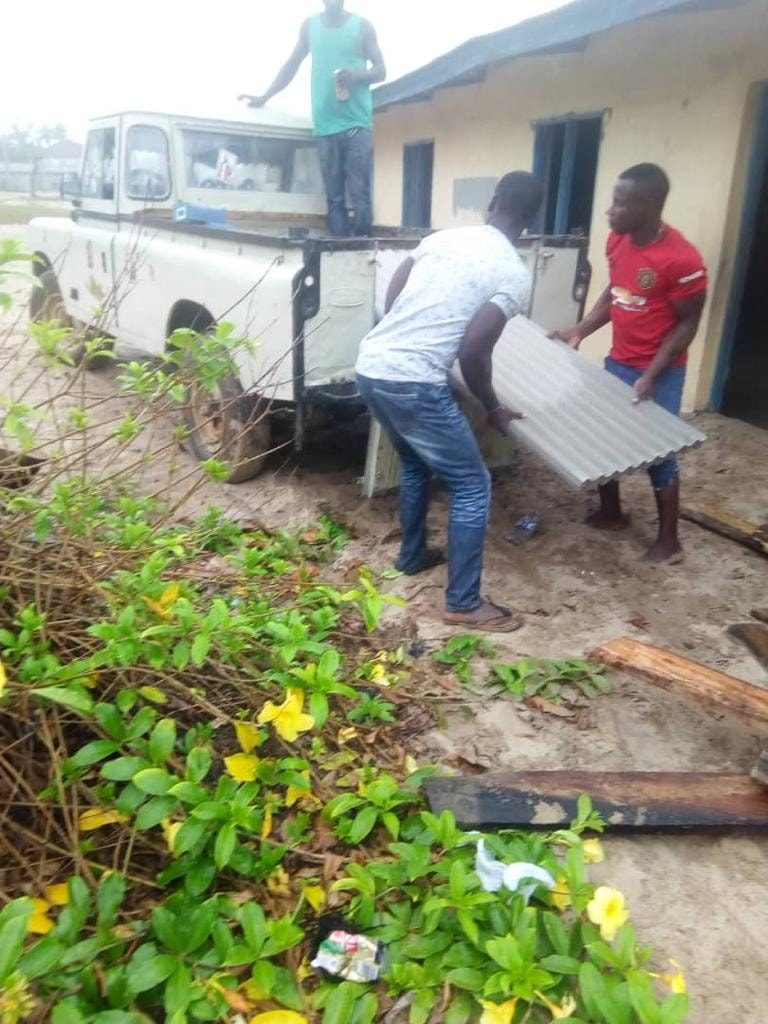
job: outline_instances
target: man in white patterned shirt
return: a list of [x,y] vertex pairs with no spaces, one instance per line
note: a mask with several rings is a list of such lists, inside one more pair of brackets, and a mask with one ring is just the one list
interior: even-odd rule
[[483,599],[480,590],[484,543],[490,505],[490,476],[475,438],[448,385],[449,373],[457,357],[465,382],[486,409],[490,423],[506,435],[510,421],[523,415],[503,407],[492,387],[492,352],[508,319],[526,307],[531,285],[530,276],[513,245],[535,216],[542,201],[542,186],[530,173],[519,171],[507,174],[498,182],[485,226],[446,230],[427,237],[395,273],[388,291],[384,317],[362,342],[356,369],[360,393],[394,445],[402,462],[400,509],[402,544],[396,568],[411,575],[441,563],[443,553],[427,548],[426,522],[431,476],[438,475],[450,493],[451,509],[448,536],[448,581],[444,621],[461,627],[506,632],[523,623],[506,608]]

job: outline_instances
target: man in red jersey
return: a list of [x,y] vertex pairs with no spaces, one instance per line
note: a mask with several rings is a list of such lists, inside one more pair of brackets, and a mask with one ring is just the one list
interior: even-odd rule
[[[644,163],[628,168],[617,180],[608,214],[611,230],[606,247],[610,282],[590,313],[573,328],[553,333],[576,349],[587,336],[610,322],[613,329],[613,344],[604,368],[634,388],[636,402],[652,399],[673,414],[679,414],[686,369],[687,351],[695,336],[705,302],[708,278],[700,253],[682,234],[662,221],[662,212],[669,189],[669,180],[660,166]],[[652,561],[664,561],[682,552],[678,536],[679,498],[679,472],[676,459],[669,458],[649,469],[659,515],[658,537],[645,556]],[[621,510],[619,484],[614,481],[600,487],[600,509],[586,519],[590,526],[607,530],[623,530],[630,523]]]

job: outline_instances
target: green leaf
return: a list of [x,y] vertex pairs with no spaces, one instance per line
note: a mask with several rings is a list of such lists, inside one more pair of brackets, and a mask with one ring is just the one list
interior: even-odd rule
[[89,743],[81,748],[66,762],[66,766],[76,769],[88,767],[108,757],[119,749],[119,744],[111,740],[97,740]]
[[188,1008],[193,996],[193,983],[191,971],[183,962],[179,961],[167,982],[164,993],[164,1006],[166,1014],[184,1013]]
[[126,733],[126,729],[120,713],[115,705],[110,703],[97,703],[94,708],[94,716],[101,727],[111,738],[118,741],[122,741],[125,737]]
[[471,1018],[476,1004],[472,996],[467,992],[460,992],[454,996],[445,1014],[444,1020],[444,1024],[467,1024]]
[[226,819],[230,814],[230,808],[228,804],[220,801],[205,801],[196,806],[191,812],[194,817],[204,821],[213,821]]
[[218,869],[221,870],[227,866],[233,855],[237,842],[237,830],[236,826],[233,822],[229,822],[220,828],[215,841],[214,848],[214,861]]
[[579,974],[579,985],[583,1001],[590,1017],[599,1019],[602,1015],[598,999],[605,994],[605,984],[599,970],[591,963],[582,963]]
[[77,1006],[75,998],[71,998],[58,1002],[53,1009],[51,1019],[51,1024],[85,1024],[85,1018]]
[[165,795],[174,783],[178,780],[164,769],[158,768],[149,768],[138,772],[132,779],[133,783],[138,789],[147,794],[157,796]]
[[410,1024],[427,1024],[437,1000],[437,993],[435,989],[429,988],[422,988],[417,992],[410,1009],[409,1020]]
[[155,827],[168,817],[178,807],[178,801],[176,797],[167,795],[152,798],[138,810],[135,820],[135,827],[139,830],[145,830]]
[[386,812],[381,816],[382,823],[395,841],[399,838],[400,826],[400,822],[397,816],[392,812]]
[[541,959],[539,965],[543,970],[562,975],[578,975],[581,967],[581,962],[574,958],[568,956],[558,955],[551,955]]
[[478,945],[480,940],[479,928],[476,922],[470,913],[464,909],[457,912],[457,919],[462,929],[473,944]]
[[156,765],[164,765],[174,750],[176,738],[176,724],[173,719],[165,718],[158,722],[154,728],[149,740],[148,751],[151,761]]
[[258,960],[253,966],[251,976],[258,986],[265,992],[270,995],[276,979],[276,969],[274,964],[268,960]]
[[175,971],[178,964],[178,958],[168,955],[156,955],[146,959],[137,960],[136,955],[127,965],[127,978],[129,990],[135,995],[148,991],[165,981]]
[[93,709],[93,699],[85,687],[75,685],[67,686],[53,686],[34,689],[30,691],[36,696],[74,709],[84,714],[90,714]]
[[98,914],[98,925],[107,928],[113,927],[117,917],[117,912],[122,903],[126,889],[126,883],[124,877],[117,872],[112,872],[101,879],[96,897],[96,903]]
[[661,1014],[662,1024],[679,1024],[687,1018],[690,1006],[690,1001],[688,995],[681,993],[674,993],[669,995],[662,1005],[661,1010]]
[[434,955],[445,951],[455,941],[455,937],[447,931],[439,931],[431,935],[419,936],[404,943],[402,947],[402,954],[406,957],[411,959],[422,960]]
[[486,978],[486,973],[481,970],[470,968],[458,968],[448,972],[446,976],[446,980],[456,987],[473,992],[478,992],[482,991]]
[[28,915],[14,917],[6,923],[0,931],[0,985],[14,972],[20,959],[27,930]]
[[350,827],[348,835],[348,842],[352,845],[358,845],[371,833],[376,825],[378,818],[376,808],[368,806],[361,809],[357,814]]
[[344,981],[337,985],[333,990],[325,1006],[322,1024],[351,1024],[351,1021],[355,1003],[360,992],[359,986],[352,982]]
[[357,1001],[354,1010],[351,1024],[373,1024],[378,1014],[379,1002],[377,995],[371,991],[366,991]]
[[206,747],[196,747],[191,750],[187,756],[186,765],[186,777],[187,781],[198,784],[203,780],[210,770],[212,765],[213,759],[210,750]]
[[196,637],[192,644],[191,651],[191,660],[196,667],[202,667],[209,653],[211,642],[210,636],[204,633],[200,633]]
[[266,918],[260,905],[251,901],[242,907],[240,913],[240,920],[245,938],[255,957],[259,955],[264,944],[267,934]]
[[197,908],[184,924],[184,943],[181,950],[186,954],[191,954],[202,946],[210,936],[214,923],[218,916],[218,907],[217,902],[215,898],[207,901]]
[[545,931],[557,954],[564,956],[568,955],[570,948],[570,942],[568,933],[559,915],[549,912],[544,912],[541,916]]
[[203,861],[197,860],[193,866],[187,873],[185,877],[185,887],[187,892],[194,897],[199,897],[210,887],[216,875],[216,867],[212,861]]
[[304,998],[295,977],[292,972],[284,968],[276,968],[275,977],[271,990],[271,996],[285,1007],[295,1011],[300,1011],[304,1009]]
[[47,974],[55,969],[59,964],[66,948],[63,943],[53,936],[49,935],[38,942],[23,956],[19,964],[19,970],[27,980],[32,981]]
[[190,817],[183,823],[182,827],[177,834],[175,842],[175,851],[178,856],[187,852],[197,845],[208,830],[208,823]]
[[652,980],[647,974],[641,971],[634,970],[627,972],[627,979],[631,1002],[642,1024],[662,1024],[662,1014],[654,996]]
[[124,756],[108,762],[102,766],[100,773],[102,777],[111,781],[128,781],[135,775],[144,769],[150,767],[149,762],[142,758],[133,756]]

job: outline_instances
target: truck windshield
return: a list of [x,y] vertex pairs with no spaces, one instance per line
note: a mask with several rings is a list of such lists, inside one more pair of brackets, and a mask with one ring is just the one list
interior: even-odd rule
[[323,192],[321,171],[316,147],[312,139],[300,140],[269,138],[238,134],[187,129],[183,131],[183,138],[187,186],[193,188],[203,188],[319,195]]

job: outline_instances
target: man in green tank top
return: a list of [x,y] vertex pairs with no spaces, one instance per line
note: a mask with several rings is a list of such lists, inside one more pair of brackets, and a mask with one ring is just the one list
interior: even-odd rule
[[267,91],[261,96],[240,95],[251,107],[261,107],[292,81],[307,55],[312,56],[312,110],[328,204],[329,229],[333,236],[368,236],[372,227],[371,178],[372,160],[372,101],[370,86],[386,78],[385,65],[373,25],[364,18],[345,11],[344,0],[323,0],[325,12],[309,18],[302,25],[297,46]]

